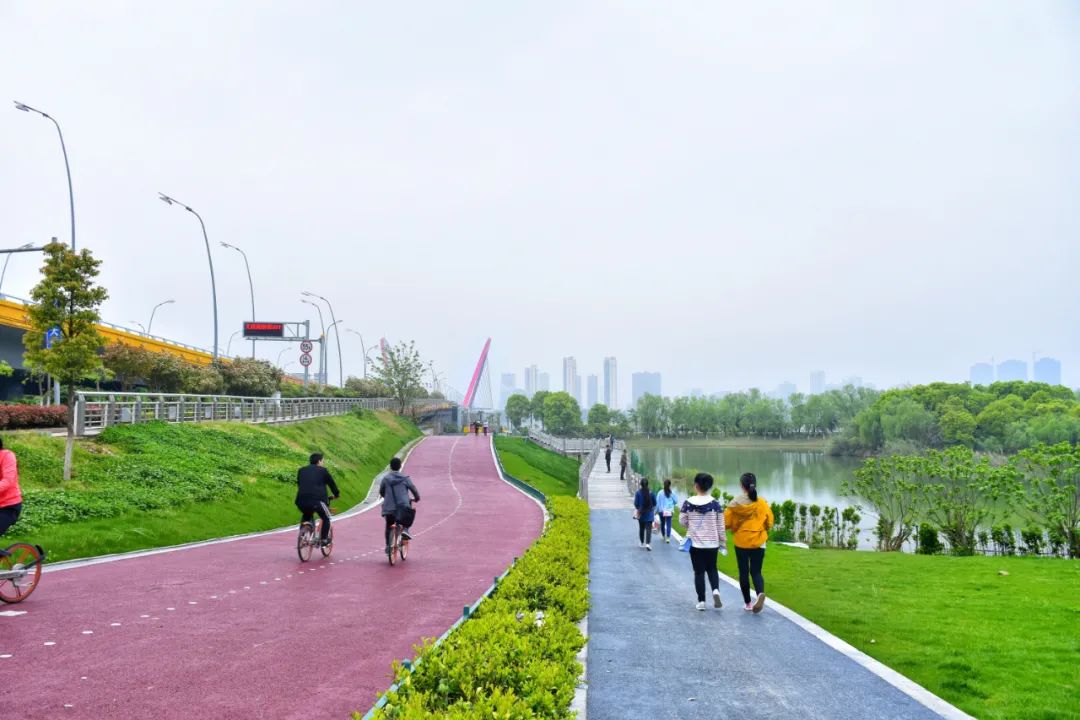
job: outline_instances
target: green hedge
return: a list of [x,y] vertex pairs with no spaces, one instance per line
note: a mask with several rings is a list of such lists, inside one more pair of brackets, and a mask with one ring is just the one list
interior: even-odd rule
[[394,667],[398,689],[387,694],[387,703],[373,714],[376,719],[412,720],[435,717],[455,720],[505,718],[572,718],[569,708],[582,667],[575,658],[585,641],[576,625],[588,610],[588,555],[590,531],[587,503],[574,498],[552,497],[547,504],[551,518],[542,536],[512,568],[493,594],[481,604],[474,614],[437,647],[430,640],[418,648],[418,664],[413,673],[396,662]]

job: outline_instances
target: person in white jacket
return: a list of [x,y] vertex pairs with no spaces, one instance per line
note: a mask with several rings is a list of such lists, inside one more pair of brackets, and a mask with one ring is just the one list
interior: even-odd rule
[[723,506],[709,494],[715,480],[708,473],[700,473],[695,476],[694,483],[696,494],[688,498],[682,505],[680,521],[687,531],[687,538],[691,544],[689,551],[694,572],[694,582],[697,595],[696,610],[705,611],[705,577],[707,574],[712,590],[713,605],[716,609],[722,607],[719,589],[719,577],[717,569],[717,553],[727,554]]
[[660,533],[663,538],[665,543],[670,543],[671,527],[675,509],[679,507],[679,499],[677,493],[671,489],[671,480],[665,479],[663,485],[663,490],[657,494],[657,510],[659,517]]

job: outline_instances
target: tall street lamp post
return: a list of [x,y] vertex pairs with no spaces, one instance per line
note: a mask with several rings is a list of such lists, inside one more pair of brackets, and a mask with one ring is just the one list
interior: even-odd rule
[[368,359],[367,354],[368,352],[363,340],[362,335],[357,331],[345,327],[346,332],[356,335],[360,340],[362,348],[363,358],[363,379],[367,379],[368,375],[367,374]]
[[[250,267],[246,253],[238,247],[222,241],[221,245],[226,248],[234,249],[242,255],[245,265],[249,282],[249,286],[251,302],[251,315],[252,323],[256,321],[255,301],[252,278]],[[256,351],[255,339],[252,337],[252,359],[254,359]]]
[[209,265],[212,294],[214,335],[213,340],[213,359],[216,363],[218,359],[218,313],[216,295],[216,284],[210,247],[204,221],[200,215],[192,208],[164,194],[159,192],[159,196],[162,201],[170,205],[178,205],[197,217],[201,226],[207,253]]
[[[8,252],[6,256],[4,263],[2,272],[0,272],[0,288],[2,288],[4,279],[10,258],[12,253]],[[27,244],[22,245],[17,248],[19,250],[26,250],[31,248],[34,246],[30,243],[25,243]]]
[[75,224],[72,182],[68,157],[61,129],[57,121],[53,117],[42,111],[38,110],[18,101],[14,101],[17,109],[22,111],[35,113],[53,122],[58,132],[65,164],[67,176],[69,192],[70,221],[71,225],[71,248],[74,252],[76,248],[75,231]]
[[[335,329],[335,336],[339,361],[339,386],[344,387],[343,366],[343,362],[340,343],[340,333]],[[303,291],[302,294],[308,297],[315,297],[325,302],[330,310],[332,321],[331,327],[337,324],[331,303],[324,297],[308,291]]]
[[176,303],[174,299],[168,299],[157,304],[153,307],[147,327],[147,334],[150,334],[151,328],[152,330],[152,325],[157,309],[164,305]]

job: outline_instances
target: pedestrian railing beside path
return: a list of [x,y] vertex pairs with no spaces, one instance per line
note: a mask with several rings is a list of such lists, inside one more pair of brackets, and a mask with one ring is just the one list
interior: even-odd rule
[[[356,409],[397,411],[400,406],[396,400],[387,398],[279,398],[161,393],[77,392],[75,412],[75,431],[77,435],[88,435],[113,425],[130,424],[158,420],[172,423],[221,421],[252,422],[282,422],[345,414]],[[410,410],[438,409],[451,404],[441,400],[417,399],[410,402]]]
[[[568,456],[572,455],[580,458],[581,464],[579,470],[579,487],[578,496],[588,502],[588,489],[590,475],[603,450],[605,443],[604,439],[590,438],[572,438],[558,437],[542,432],[529,429],[529,439],[545,448]],[[626,445],[624,441],[616,440],[615,449],[627,452]],[[627,486],[636,489],[636,481]],[[633,474],[632,470],[628,470],[627,479]]]

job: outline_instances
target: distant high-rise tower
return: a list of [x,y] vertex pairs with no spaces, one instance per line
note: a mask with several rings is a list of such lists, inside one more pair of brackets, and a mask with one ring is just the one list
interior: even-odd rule
[[537,386],[536,391],[550,392],[550,374],[545,372],[539,372],[537,375]]
[[810,374],[810,394],[820,394],[826,391],[826,375],[824,371],[817,371]]
[[513,373],[504,373],[501,375],[499,408],[505,408],[507,399],[514,393],[516,386],[516,375]]
[[1044,357],[1034,363],[1034,375],[1033,379],[1037,382],[1046,383],[1052,385],[1061,385],[1061,364],[1058,360],[1048,357]]
[[577,383],[577,369],[576,360],[573,356],[563,357],[563,382],[562,389],[572,396],[577,397],[576,389]]
[[997,379],[999,382],[1010,381],[1026,381],[1028,378],[1028,367],[1026,362],[1018,360],[1012,359],[1001,362],[997,367]]
[[526,395],[531,398],[539,388],[538,387],[538,369],[535,364],[525,368],[524,373],[524,387]]
[[598,376],[594,374],[587,375],[587,390],[586,409],[589,409],[598,403],[598,394],[599,380]]
[[605,358],[603,363],[604,385],[604,403],[609,409],[614,410],[618,408],[618,383],[617,360],[614,356]]
[[641,372],[632,374],[632,399],[635,407],[641,398],[646,394],[658,396],[662,396],[661,389],[661,374],[658,372]]
[[991,385],[994,381],[994,368],[992,364],[988,363],[976,363],[970,367],[970,381],[972,386],[980,385],[985,386]]

